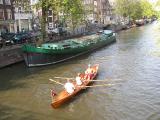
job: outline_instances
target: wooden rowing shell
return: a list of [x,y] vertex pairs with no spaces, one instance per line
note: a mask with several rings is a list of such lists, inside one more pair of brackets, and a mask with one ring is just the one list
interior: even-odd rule
[[97,64],[91,67],[92,70],[93,68],[94,74],[90,80],[84,81],[84,79],[83,79],[85,74],[81,74],[80,77],[82,78],[83,82],[83,84],[79,86],[75,84],[77,83],[75,82],[72,83],[74,84],[76,89],[75,90],[72,94],[67,93],[65,89],[60,92],[60,93],[53,97],[52,96],[52,101],[51,105],[53,108],[57,108],[61,106],[59,105],[61,105],[77,94],[78,92],[85,88],[85,86],[87,86],[91,81],[92,83],[92,81],[96,76],[98,71],[99,65]]

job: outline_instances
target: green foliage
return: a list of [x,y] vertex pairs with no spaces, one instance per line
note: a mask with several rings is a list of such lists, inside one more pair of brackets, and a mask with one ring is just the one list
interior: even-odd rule
[[62,6],[62,12],[64,16],[64,19],[72,22],[72,26],[73,30],[80,22],[81,24],[81,22],[83,18],[84,11],[83,7],[82,2],[81,0],[73,0],[75,1],[71,0],[63,0],[62,4],[63,8]]
[[14,3],[15,7],[21,7],[19,6],[23,7],[24,10],[29,11],[31,10],[30,1],[28,0],[22,0],[24,1],[20,0],[14,0]]
[[160,6],[160,0],[157,0],[156,5],[156,6]]
[[125,17],[129,16],[130,18],[130,19],[134,20],[139,19],[145,17],[150,17],[154,15],[155,13],[155,12],[152,5],[146,0],[116,0],[115,12],[120,15]]
[[157,0],[156,5],[155,3],[155,7],[159,10],[156,11],[156,15],[160,20],[160,0]]
[[155,12],[152,5],[146,0],[142,0],[141,3],[141,7],[143,11],[143,16],[149,17],[148,18],[153,16]]
[[132,11],[131,12],[130,17],[134,20],[142,18],[143,14],[143,10],[142,10],[140,1],[136,0],[138,1],[133,1],[131,5],[132,6],[130,6]]
[[[80,0],[39,0],[39,2],[34,6],[39,9],[42,8],[46,8],[45,10],[47,11],[49,8],[52,9],[54,14],[58,16],[60,22],[64,21],[63,22],[67,21],[71,21],[73,29],[81,22],[79,21],[82,21],[84,10],[83,12],[83,8],[82,1]],[[42,17],[44,17],[43,15]]]
[[135,1],[131,0],[116,0],[116,13],[117,13],[122,16],[125,17],[129,16],[130,18],[134,20],[135,19],[140,17],[142,13],[141,10],[140,4],[138,0],[133,0]]

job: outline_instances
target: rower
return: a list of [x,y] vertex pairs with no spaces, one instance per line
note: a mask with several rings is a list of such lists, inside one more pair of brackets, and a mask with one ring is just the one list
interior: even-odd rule
[[90,64],[89,63],[87,70],[85,72],[85,78],[86,80],[90,80],[92,77],[94,73],[93,74],[93,69],[92,69]]
[[67,81],[64,86],[65,90],[70,94],[72,94],[74,92],[75,88],[75,85],[74,87],[73,82],[72,84],[68,78]]
[[76,79],[76,84],[78,85],[82,85],[81,76],[80,78],[80,73],[78,73]]

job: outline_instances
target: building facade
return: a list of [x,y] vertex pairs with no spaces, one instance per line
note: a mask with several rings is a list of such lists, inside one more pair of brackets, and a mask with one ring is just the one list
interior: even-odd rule
[[13,1],[11,0],[0,0],[0,33],[5,32],[14,32],[14,21],[15,23],[14,16],[14,12]]
[[32,30],[32,16],[31,5],[30,0],[25,0],[25,2],[23,1],[15,0],[14,3],[15,12],[14,10],[15,19],[15,23],[14,28],[15,26],[15,32],[20,32],[24,30],[27,31]]
[[[112,8],[109,2],[109,0],[83,0],[83,3],[85,11],[85,17],[87,21],[88,19],[88,21],[93,23],[95,22],[103,24],[110,24],[112,19]],[[46,29],[51,28],[56,28],[60,21],[57,20],[60,20],[61,16],[63,16],[62,12],[57,15],[56,16],[50,8],[47,13],[48,13],[46,19]],[[36,26],[40,26],[40,19],[42,15],[42,10],[40,9],[32,8],[34,14],[33,19],[35,27]],[[31,0],[31,5],[32,5],[36,4],[38,0]]]
[[108,0],[96,0],[97,2],[97,12],[99,17],[97,18],[99,18],[99,22],[103,24],[110,24],[111,22],[112,17],[112,13],[110,4]]
[[92,22],[96,22],[104,24],[109,24],[111,20],[112,16],[112,10],[110,4],[108,0],[85,0],[83,1],[85,12],[86,10],[86,16],[88,20]]

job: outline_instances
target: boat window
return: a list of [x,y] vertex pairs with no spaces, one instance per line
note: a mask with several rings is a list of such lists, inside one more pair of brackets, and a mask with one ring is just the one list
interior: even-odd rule
[[68,44],[66,44],[64,45],[61,46],[66,49],[72,47]]
[[73,44],[80,44],[77,42],[73,42]]
[[67,44],[65,45],[63,45],[63,47],[67,47],[71,45]]
[[53,46],[49,46],[48,44],[48,48],[54,49],[53,48]]

